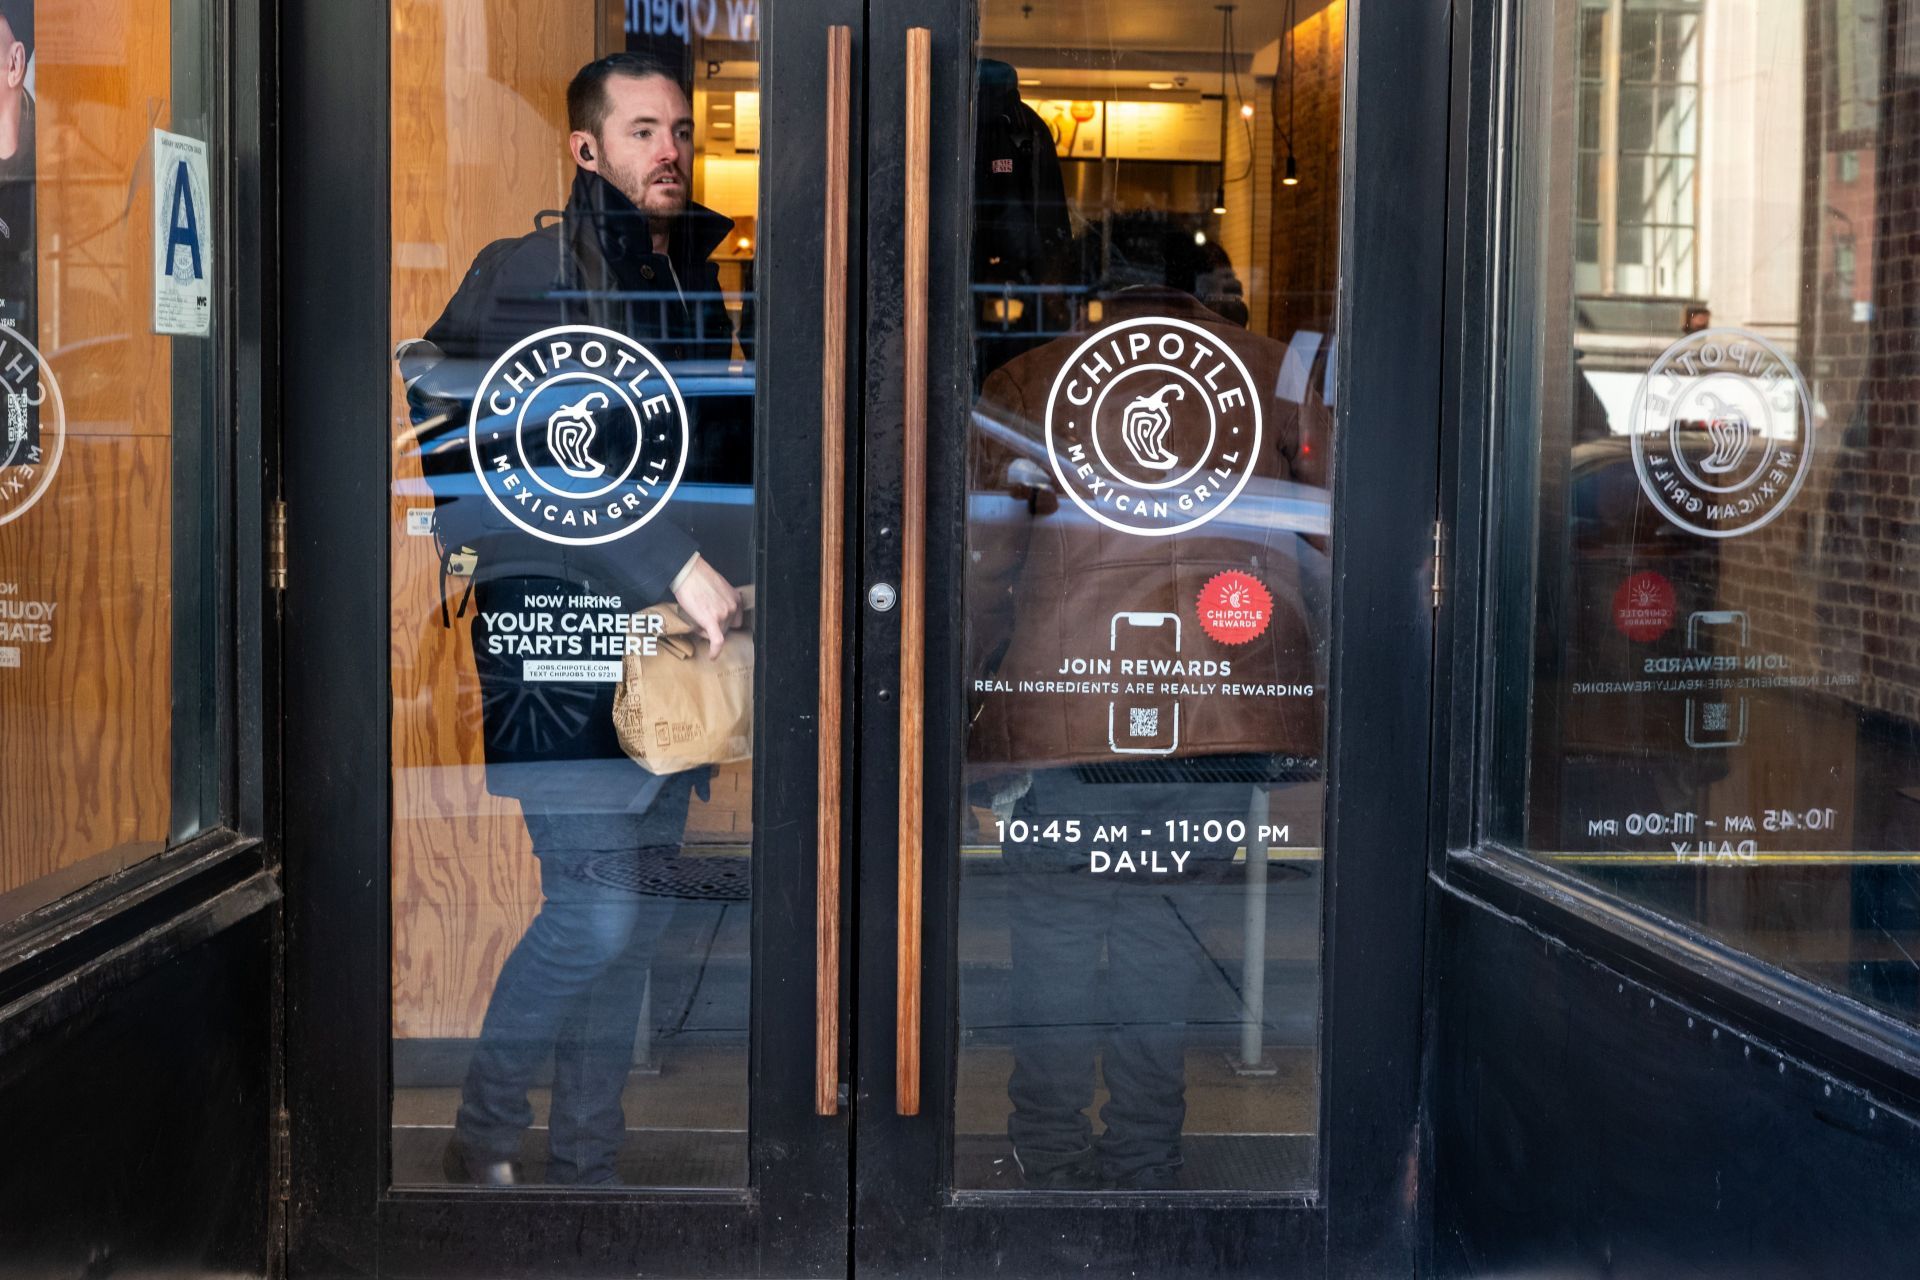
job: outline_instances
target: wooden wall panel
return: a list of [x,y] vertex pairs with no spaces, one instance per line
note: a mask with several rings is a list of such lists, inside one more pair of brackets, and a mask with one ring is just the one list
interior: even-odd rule
[[[474,1036],[500,966],[538,904],[538,875],[517,804],[487,795],[482,779],[478,700],[466,622],[442,628],[434,540],[405,534],[406,508],[430,505],[415,464],[396,453],[391,531],[391,667],[394,811],[391,876],[393,899],[393,1028],[395,1036]],[[490,241],[530,231],[535,213],[563,205],[573,169],[565,151],[565,87],[576,69],[596,55],[597,0],[566,0],[536,5],[517,0],[394,0],[392,27],[392,341],[421,335],[442,310],[474,256]],[[396,376],[391,429],[396,434],[408,424],[404,398]]]
[[0,528],[0,600],[55,601],[51,643],[10,644],[23,657],[18,669],[0,669],[0,857],[0,893],[120,845],[158,843],[165,837],[169,798],[169,595],[167,580],[171,443],[164,435],[71,439],[53,487],[27,515]]
[[66,399],[68,440],[60,470],[37,506],[0,529],[0,593],[15,588],[12,598],[57,601],[53,642],[23,646],[21,667],[0,671],[0,893],[112,849],[151,850],[164,840],[169,817],[171,584],[170,525],[171,341],[151,333],[150,130],[170,122],[169,9],[117,0],[65,0],[42,7],[36,30],[38,335]]

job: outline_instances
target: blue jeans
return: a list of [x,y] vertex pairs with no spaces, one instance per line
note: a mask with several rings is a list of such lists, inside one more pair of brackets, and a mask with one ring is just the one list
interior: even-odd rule
[[654,949],[673,911],[673,901],[610,885],[588,875],[590,863],[678,854],[683,840],[692,775],[674,775],[644,813],[547,813],[531,800],[522,805],[541,873],[542,907],[508,958],[494,989],[465,1082],[455,1132],[475,1158],[490,1161],[518,1159],[521,1136],[533,1119],[527,1091],[550,1052],[554,1060],[547,1182],[573,1184],[615,1182],[617,1155],[626,1130],[621,1095],[630,1073],[639,1020]]

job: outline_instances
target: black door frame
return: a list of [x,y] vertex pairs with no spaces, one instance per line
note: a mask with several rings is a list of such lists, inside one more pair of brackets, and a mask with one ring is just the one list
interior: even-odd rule
[[[893,1114],[894,780],[888,763],[850,771],[850,959],[842,1025],[860,1027],[849,1109],[826,1119],[813,1114],[811,971],[765,961],[813,950],[813,644],[762,644],[763,747],[756,757],[752,1182],[748,1191],[592,1194],[389,1188],[389,796],[388,725],[387,559],[388,421],[388,9],[291,0],[284,7],[282,234],[284,478],[289,509],[285,760],[288,893],[287,1051],[291,1149],[289,1261],[293,1274],[837,1273],[852,1264],[879,1274],[1082,1273],[1089,1257],[1153,1263],[1156,1274],[1409,1274],[1415,1254],[1422,941],[1432,681],[1431,579],[1443,341],[1448,78],[1447,9],[1353,0],[1348,15],[1335,500],[1334,659],[1330,703],[1319,1192],[1293,1197],[958,1197],[947,1187],[945,1115],[952,1088],[954,1009],[951,822],[929,821],[922,1114]],[[930,375],[928,814],[958,814],[957,619],[965,412],[972,397],[964,245],[974,11],[961,0],[868,9],[858,0],[784,0],[764,16],[766,164],[759,332],[783,337],[762,347],[756,433],[792,460],[818,450],[810,415],[768,412],[770,398],[808,405],[818,388],[821,130],[828,25],[854,29],[855,132],[851,262],[871,264],[845,281],[866,341],[850,345],[849,469],[859,663],[847,667],[849,746],[873,763],[896,759],[897,617],[864,609],[864,585],[897,573],[901,403],[902,51],[908,25],[932,26],[935,45]],[[760,564],[762,636],[817,635],[819,491],[811,466],[776,467],[757,449]],[[858,1180],[849,1204],[850,1111],[859,1112]],[[884,229],[861,254],[863,224]]]
[[[388,557],[391,372],[389,326],[389,12],[386,3],[287,0],[282,17],[282,227],[284,478],[288,517],[284,772],[289,910],[286,1009],[290,1273],[413,1275],[834,1275],[846,1270],[848,1117],[814,1114],[812,967],[771,962],[813,952],[814,677],[820,573],[817,470],[818,418],[769,406],[814,404],[820,385],[821,210],[814,193],[824,166],[827,26],[862,26],[861,0],[782,0],[763,15],[763,129],[768,139],[758,280],[758,332],[783,336],[761,348],[756,427],[760,747],[756,754],[749,1184],[747,1190],[586,1193],[560,1189],[394,1188],[389,1185],[390,1015]],[[849,239],[860,262],[858,209]],[[840,285],[856,298],[857,273]],[[857,387],[847,413],[859,422]]]
[[945,0],[869,11],[867,428],[863,583],[898,581],[901,477],[905,50],[909,26],[933,30],[928,529],[922,1111],[895,1114],[896,860],[899,614],[866,612],[858,708],[863,758],[884,763],[860,773],[858,996],[855,1268],[881,1275],[1073,1275],[1119,1263],[1153,1275],[1412,1275],[1419,1235],[1419,1083],[1434,646],[1433,614],[1446,297],[1450,23],[1448,6],[1351,0],[1347,27],[1334,507],[1334,595],[1324,915],[1319,1189],[1308,1196],[1184,1195],[1154,1202],[1137,1194],[956,1192],[951,1188],[950,1111],[957,1053],[956,899],[963,706],[960,699],[966,415],[972,401],[968,229],[975,10],[969,0]]

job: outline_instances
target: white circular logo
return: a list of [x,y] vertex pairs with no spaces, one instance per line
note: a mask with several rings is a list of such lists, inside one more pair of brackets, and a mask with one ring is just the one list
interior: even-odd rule
[[0,325],[0,418],[4,423],[4,434],[0,436],[0,526],[16,519],[36,504],[49,488],[63,456],[65,428],[63,401],[51,369],[33,343],[9,326]]
[[1093,519],[1119,532],[1142,536],[1166,536],[1194,529],[1220,514],[1251,480],[1261,445],[1263,420],[1260,395],[1240,357],[1204,327],[1178,318],[1142,317],[1109,325],[1083,341],[1055,378],[1045,410],[1046,442],[1054,473],[1064,492]]
[[1639,385],[1629,422],[1634,465],[1645,494],[1668,521],[1704,537],[1727,538],[1749,533],[1776,518],[1796,496],[1810,470],[1814,420],[1810,395],[1795,364],[1765,337],[1737,328],[1712,328],[1685,336],[1660,355]]
[[562,544],[591,545],[613,542],[643,527],[668,503],[681,477],[690,444],[687,412],[681,392],[665,365],[645,345],[612,330],[591,326],[561,326],[522,339],[494,363],[474,396],[468,441],[475,470],[493,505],[519,528],[539,538]]

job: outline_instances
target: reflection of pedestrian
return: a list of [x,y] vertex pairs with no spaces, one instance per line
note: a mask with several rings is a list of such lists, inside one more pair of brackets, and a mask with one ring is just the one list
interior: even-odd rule
[[[705,773],[652,776],[626,758],[613,732],[613,684],[570,686],[523,683],[521,661],[488,657],[481,617],[473,631],[481,686],[489,791],[519,799],[541,872],[542,907],[502,968],[469,1069],[444,1172],[457,1181],[514,1182],[521,1136],[532,1121],[527,1089],[549,1053],[554,1060],[547,1180],[575,1184],[612,1182],[625,1123],[619,1098],[628,1076],[652,950],[671,912],[668,903],[608,884],[595,868],[679,851],[691,792]],[[710,254],[732,228],[729,220],[689,202],[693,121],[688,96],[662,63],[622,52],[583,67],[568,89],[570,150],[578,171],[561,221],[483,250],[425,342],[480,368],[522,339],[557,325],[595,325],[635,337],[667,363],[730,357],[734,340]],[[739,611],[739,596],[667,511],[634,535],[598,546],[541,541],[513,531],[460,531],[448,541],[479,544],[475,593],[481,615],[524,609],[532,596],[618,597],[627,613],[671,596],[718,651]],[[415,397],[447,391],[444,370],[408,377]]]
[[[1116,388],[1128,375],[1125,340],[1083,348],[1106,327],[1117,335],[1152,332],[1234,353],[1252,396],[1263,397],[1264,438],[1240,502],[1310,505],[1328,476],[1324,405],[1294,405],[1277,397],[1286,347],[1233,323],[1191,293],[1213,265],[1193,251],[1192,235],[1163,220],[1133,217],[1109,228],[1101,325],[1018,356],[987,379],[975,415],[971,487],[979,498],[1016,493],[1027,503],[982,505],[1000,513],[970,528],[969,660],[976,690],[968,741],[969,768],[1029,839],[1002,844],[1010,904],[1012,1043],[1009,1136],[1027,1185],[1063,1189],[1172,1187],[1178,1183],[1194,993],[1212,964],[1196,934],[1194,888],[1230,867],[1238,841],[1201,838],[1208,822],[1245,822],[1254,789],[1279,777],[1283,756],[1318,758],[1322,729],[1318,652],[1326,557],[1305,535],[1257,513],[1153,537],[1088,518],[1057,485],[1075,473],[1046,451],[1048,405],[1070,364]],[[1122,664],[1213,663],[1212,676],[1286,695],[1244,697],[1197,694],[1205,667],[1178,689],[1159,682],[1117,699],[1031,690],[1110,653],[1114,680],[1130,678]],[[1224,426],[1216,438],[1203,397],[1160,395],[1157,377],[1140,382],[1134,410],[1160,416],[1132,483],[1155,484],[1168,451],[1194,466],[1196,441],[1231,453]],[[1203,627],[1197,603],[1214,581],[1229,573],[1254,580],[1272,601],[1259,633],[1220,642]],[[1159,852],[1158,870],[1118,864],[1114,851]],[[1244,399],[1236,374],[1220,374],[1208,398]],[[1097,1067],[1108,1090],[1097,1137],[1090,1114]],[[1127,446],[1124,424],[1108,438]]]
[[1044,288],[1064,280],[1072,225],[1054,131],[1022,99],[1013,65],[983,58],[977,67],[973,220],[971,277],[978,309],[974,364],[976,381],[1020,352],[1040,344],[1046,331],[1062,329],[1061,299]]
[[[1211,962],[1197,933],[1193,882],[1232,863],[1234,843],[1188,839],[1177,846],[1187,859],[1178,875],[1090,871],[1096,826],[1128,827],[1134,847],[1172,849],[1162,837],[1167,821],[1186,821],[1194,829],[1247,818],[1251,781],[1266,778],[1262,759],[1243,756],[1233,761],[1174,761],[1161,766],[1061,767],[1034,769],[1029,789],[1012,810],[1032,831],[1058,834],[1006,847],[1003,863],[1012,875],[1009,903],[1012,1068],[1008,1131],[1024,1180],[1032,1187],[1072,1190],[1106,1185],[1135,1190],[1169,1189],[1177,1184],[1185,1113],[1185,1061],[1196,1000]],[[1108,1096],[1099,1113],[1103,1131],[1095,1138],[1091,1118],[1097,1060]],[[1079,840],[1068,838],[1069,822],[1078,823]]]
[[1694,304],[1686,307],[1683,317],[1682,335],[1687,335],[1702,331],[1712,326],[1712,313],[1709,307],[1703,304]]

